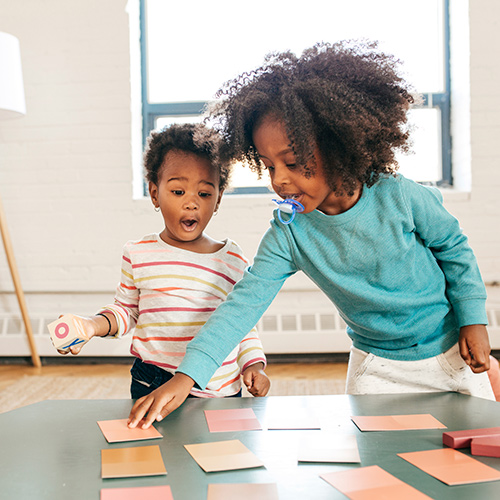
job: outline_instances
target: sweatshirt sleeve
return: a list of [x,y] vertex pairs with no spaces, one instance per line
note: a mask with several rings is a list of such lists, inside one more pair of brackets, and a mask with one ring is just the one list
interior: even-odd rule
[[485,308],[486,292],[474,254],[468,243],[468,239],[460,227],[458,220],[445,209],[442,196],[438,189],[426,187],[409,181],[406,185],[405,198],[415,225],[415,231],[422,241],[432,252],[444,274],[446,281],[446,292],[449,300],[454,310],[459,327],[475,324],[487,324],[487,317]]
[[121,337],[130,331],[136,324],[139,315],[138,302],[139,294],[134,282],[132,265],[128,245],[125,245],[122,258],[121,278],[116,290],[114,302],[102,308],[99,312],[107,312],[111,313],[115,316],[118,326],[118,330],[115,337]]
[[273,222],[261,241],[252,266],[246,269],[242,279],[238,281],[226,301],[219,306],[193,340],[188,344],[184,358],[177,371],[186,374],[194,380],[198,387],[205,388],[212,375],[230,353],[256,324],[271,303],[286,279],[297,271],[285,236],[277,224]]

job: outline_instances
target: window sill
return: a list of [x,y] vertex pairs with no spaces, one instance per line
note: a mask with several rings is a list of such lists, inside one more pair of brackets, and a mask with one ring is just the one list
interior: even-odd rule
[[445,202],[457,202],[470,201],[471,197],[470,191],[466,191],[449,188],[439,188],[442,194]]

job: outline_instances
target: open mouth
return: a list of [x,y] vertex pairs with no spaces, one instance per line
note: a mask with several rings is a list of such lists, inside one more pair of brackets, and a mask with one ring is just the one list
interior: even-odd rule
[[291,199],[296,200],[298,201],[301,196],[300,194],[287,194],[283,193],[279,195],[284,199]]
[[196,227],[198,223],[199,222],[195,219],[187,219],[181,221],[181,224],[185,231],[193,231]]

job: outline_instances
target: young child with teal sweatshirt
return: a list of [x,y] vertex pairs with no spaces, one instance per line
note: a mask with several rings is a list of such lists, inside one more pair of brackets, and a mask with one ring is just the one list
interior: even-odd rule
[[172,380],[134,405],[129,417],[129,425],[134,428],[144,416],[144,428],[179,407],[194,384],[202,389],[228,353],[260,319],[288,277],[301,270],[330,298],[345,322],[352,341],[346,389],[348,394],[454,391],[494,400],[487,374],[490,349],[485,308],[486,294],[475,257],[456,219],[444,208],[439,190],[423,186],[397,174],[396,151],[408,149],[407,111],[414,100],[406,83],[398,74],[398,60],[378,51],[376,44],[345,42],[332,45],[319,43],[298,57],[288,52],[268,56],[263,66],[228,83],[218,92],[223,98],[212,107],[209,118],[226,140],[228,157],[245,162],[258,173],[267,170],[275,193],[299,210],[293,217],[276,210],[270,226],[262,239],[253,264],[187,348],[185,357]]

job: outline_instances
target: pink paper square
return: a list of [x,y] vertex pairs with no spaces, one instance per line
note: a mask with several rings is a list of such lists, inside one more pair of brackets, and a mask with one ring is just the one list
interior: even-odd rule
[[250,430],[261,430],[262,426],[256,417],[253,409],[249,408],[243,409],[210,410],[204,410],[208,426],[210,432],[230,432]]
[[158,439],[163,437],[156,429],[153,425],[147,429],[142,429],[142,427],[138,426],[132,429],[127,426],[127,419],[119,419],[117,420],[113,420],[99,421],[97,422],[104,436],[109,443],[154,439]]
[[138,487],[126,488],[117,488],[101,489],[100,500],[174,500],[172,495],[170,485],[163,485],[161,486]]

